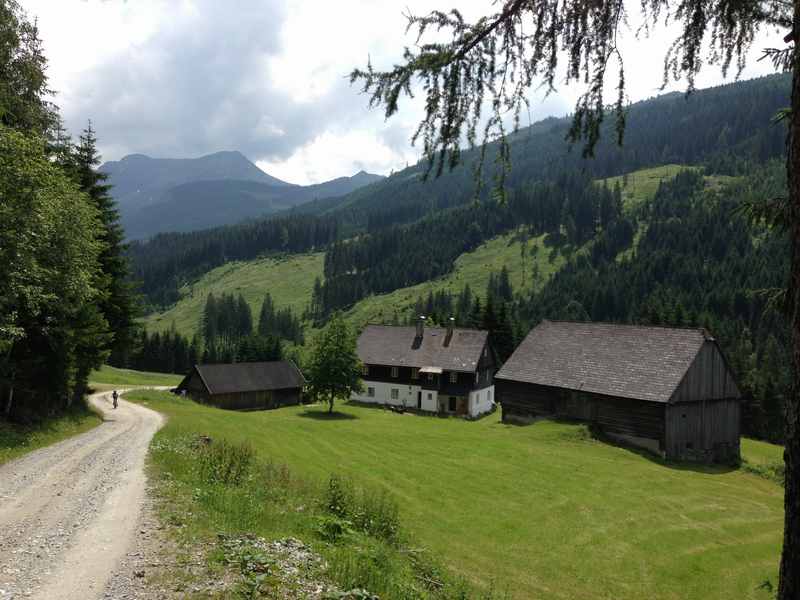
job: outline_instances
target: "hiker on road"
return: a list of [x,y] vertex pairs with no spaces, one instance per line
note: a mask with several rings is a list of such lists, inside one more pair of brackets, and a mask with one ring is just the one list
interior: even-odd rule
[[118,405],[118,394],[116,390],[114,390],[112,394],[113,404],[113,408],[116,409]]

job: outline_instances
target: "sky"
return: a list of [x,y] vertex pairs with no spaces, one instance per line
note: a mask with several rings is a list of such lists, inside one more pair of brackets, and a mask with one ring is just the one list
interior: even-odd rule
[[[410,145],[410,137],[424,110],[420,97],[402,102],[400,112],[387,121],[381,110],[368,108],[368,98],[346,80],[348,72],[371,61],[376,68],[388,68],[401,58],[403,47],[415,43],[412,35],[405,32],[404,11],[418,12],[456,7],[469,19],[495,9],[489,0],[407,0],[400,2],[377,0],[21,0],[30,18],[36,18],[49,62],[48,75],[68,131],[76,136],[91,118],[104,160],[117,160],[134,152],[162,158],[191,158],[222,150],[239,150],[269,174],[298,185],[317,183],[363,170],[384,175],[416,162],[420,151]],[[661,61],[674,32],[660,28],[648,40],[636,39],[631,30],[622,37],[629,100],[635,101],[658,95],[662,79]],[[531,121],[570,113],[581,88],[558,85],[558,92],[545,98],[539,91],[531,92]],[[757,39],[743,79],[772,72],[766,61],[757,62],[761,47],[778,44],[784,33],[769,31]],[[714,66],[706,68],[698,79],[698,88],[728,82]],[[672,84],[667,90],[685,90],[685,83]],[[637,28],[636,15],[631,15],[631,29]]]

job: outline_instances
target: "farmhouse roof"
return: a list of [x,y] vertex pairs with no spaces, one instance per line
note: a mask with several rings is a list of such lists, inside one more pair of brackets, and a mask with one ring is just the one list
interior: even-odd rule
[[693,329],[546,320],[532,330],[496,375],[497,379],[509,380],[620,397],[668,403],[705,342],[715,340],[704,329]]
[[425,327],[422,338],[418,338],[415,327],[368,325],[362,332],[358,339],[357,350],[360,360],[367,364],[424,368],[437,368],[448,371],[473,372],[477,369],[481,356],[488,339],[488,332],[480,330],[454,328],[449,339],[447,328]]
[[305,379],[295,364],[290,361],[274,361],[272,362],[248,362],[228,364],[212,364],[196,365],[195,369],[199,375],[210,394],[222,394],[285,389],[303,387]]

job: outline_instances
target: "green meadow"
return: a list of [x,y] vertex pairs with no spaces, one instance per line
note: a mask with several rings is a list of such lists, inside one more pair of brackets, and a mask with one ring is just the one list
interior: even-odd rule
[[183,376],[179,375],[163,373],[148,372],[117,368],[105,365],[90,374],[90,385],[98,391],[103,391],[110,387],[117,386],[121,387],[130,386],[175,386],[182,380]]
[[250,306],[256,320],[265,294],[270,293],[277,308],[289,307],[300,316],[310,301],[315,277],[323,277],[324,252],[309,254],[301,254],[278,258],[265,258],[244,262],[231,262],[210,271],[193,283],[181,288],[181,298],[176,305],[161,313],[154,313],[145,318],[144,323],[149,332],[166,331],[174,325],[179,333],[191,338],[197,330],[208,294],[213,293],[218,296],[224,293],[242,294]]
[[[181,300],[165,312],[149,315],[143,322],[150,332],[167,330],[174,325],[179,332],[191,338],[197,330],[208,293],[242,293],[257,318],[265,292],[271,293],[277,308],[289,307],[300,316],[310,301],[315,277],[323,277],[324,252],[277,259],[267,258],[246,262],[230,263],[209,272],[194,283],[183,288]],[[483,297],[491,272],[497,273],[506,265],[515,291],[526,291],[540,288],[564,264],[564,257],[546,247],[543,236],[529,239],[526,260],[521,259],[521,243],[516,233],[509,233],[492,239],[471,252],[462,254],[455,262],[454,270],[444,277],[384,294],[367,297],[354,305],[345,315],[348,321],[358,328],[369,322],[389,322],[397,312],[400,317],[412,309],[418,297],[427,297],[428,293],[446,289],[457,294],[467,282],[475,293]],[[540,275],[535,279],[531,276],[535,263]]]
[[[170,510],[179,515],[191,511],[184,525],[190,535],[212,538],[219,531],[248,531],[268,537],[295,535],[315,545],[331,562],[334,577],[378,591],[383,584],[363,569],[343,569],[335,547],[320,541],[291,494],[269,502],[253,493],[215,492],[202,488],[186,474],[192,469],[184,441],[202,434],[217,440],[250,443],[260,462],[283,466],[292,474],[322,486],[333,473],[366,488],[384,491],[397,501],[402,526],[413,548],[422,550],[457,580],[466,581],[474,592],[492,590],[496,597],[525,598],[690,599],[771,598],[776,583],[783,522],[783,488],[745,469],[667,464],[654,457],[594,440],[583,425],[544,421],[526,427],[503,425],[497,413],[476,422],[397,414],[377,409],[338,404],[336,418],[327,418],[320,407],[290,407],[272,411],[241,413],[223,411],[157,392],[135,392],[131,397],[165,413],[170,419],[153,441],[152,468],[168,490]],[[772,462],[781,452],[776,446],[745,440],[743,448],[747,460]],[[408,597],[398,592],[385,592],[381,597]],[[358,554],[365,546],[359,542],[351,552]]]

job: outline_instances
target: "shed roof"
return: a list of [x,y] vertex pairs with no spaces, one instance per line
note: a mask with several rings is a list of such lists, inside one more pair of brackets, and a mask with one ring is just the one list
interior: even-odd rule
[[620,397],[668,403],[705,342],[715,340],[705,330],[678,328],[545,320],[532,330],[496,375],[497,379],[516,381]]
[[300,388],[304,385],[305,380],[302,374],[294,363],[290,361],[274,361],[270,362],[248,362],[228,364],[213,364],[195,365],[196,370],[210,394],[220,394]]
[[366,364],[428,368],[432,367],[450,371],[473,372],[477,369],[481,356],[488,339],[488,331],[455,328],[447,344],[447,328],[425,327],[421,340],[416,337],[416,327],[368,325],[362,332],[358,339],[357,350],[360,360]]

